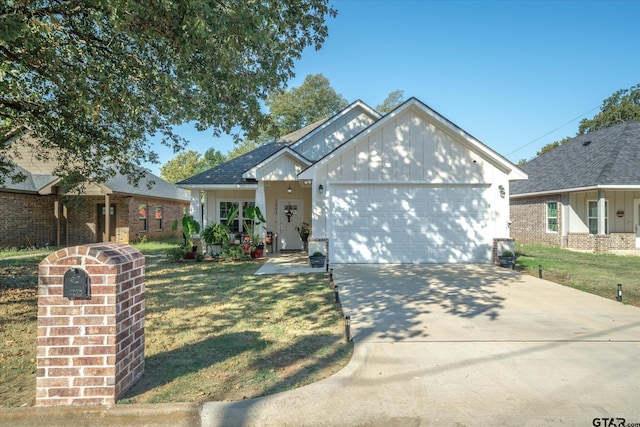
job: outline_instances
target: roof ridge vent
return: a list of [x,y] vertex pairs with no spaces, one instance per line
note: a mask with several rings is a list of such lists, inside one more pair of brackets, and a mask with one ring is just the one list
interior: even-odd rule
[[587,145],[591,144],[592,141],[591,140],[587,140],[583,142],[582,145],[585,146],[589,146]]

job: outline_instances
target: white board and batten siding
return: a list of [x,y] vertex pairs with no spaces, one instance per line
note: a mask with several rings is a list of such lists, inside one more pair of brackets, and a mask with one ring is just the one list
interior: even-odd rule
[[358,136],[351,146],[345,148],[315,171],[315,185],[323,184],[326,189],[325,198],[316,198],[314,209],[314,230],[329,237],[331,263],[410,263],[491,262],[493,237],[508,237],[508,195],[501,197],[498,189],[500,185],[508,189],[507,174],[496,166],[487,154],[467,143],[433,118],[416,108],[409,108],[371,132]]

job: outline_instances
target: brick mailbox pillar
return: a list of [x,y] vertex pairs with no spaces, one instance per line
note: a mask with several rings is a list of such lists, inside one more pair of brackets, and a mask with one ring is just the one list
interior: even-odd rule
[[145,258],[139,251],[129,245],[114,243],[100,243],[60,249],[39,263],[36,402],[36,406],[114,404],[116,400],[142,376],[144,369]]

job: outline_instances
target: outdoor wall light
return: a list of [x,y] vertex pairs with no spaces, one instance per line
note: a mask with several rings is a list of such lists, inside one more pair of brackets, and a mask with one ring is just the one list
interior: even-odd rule
[[318,187],[318,190],[320,194],[323,194],[324,190],[324,188],[322,184],[321,183]]
[[506,190],[505,190],[504,186],[501,185],[497,188],[499,189],[499,193],[501,198],[505,198],[506,194]]
[[287,191],[288,194],[292,194],[292,189],[290,185],[289,184]]

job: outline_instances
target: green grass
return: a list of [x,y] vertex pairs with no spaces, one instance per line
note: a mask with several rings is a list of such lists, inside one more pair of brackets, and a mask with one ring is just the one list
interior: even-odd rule
[[542,266],[542,274],[545,279],[604,297],[615,300],[617,296],[617,283],[622,284],[623,292],[623,303],[640,307],[640,257],[603,254],[582,253],[558,248],[535,245],[516,245],[517,261],[516,268],[534,276],[538,276],[539,266]]
[[[145,374],[119,403],[191,402],[237,400],[270,394],[298,387],[329,376],[345,365],[351,357],[352,345],[344,343],[344,328],[340,311],[333,301],[333,291],[329,289],[327,275],[254,276],[262,261],[232,262],[199,262],[170,263],[165,258],[166,250],[173,245],[161,242],[146,242],[137,246],[146,256]],[[0,259],[0,365],[0,406],[19,406],[34,404],[35,382],[37,265],[44,256],[16,259]]]

